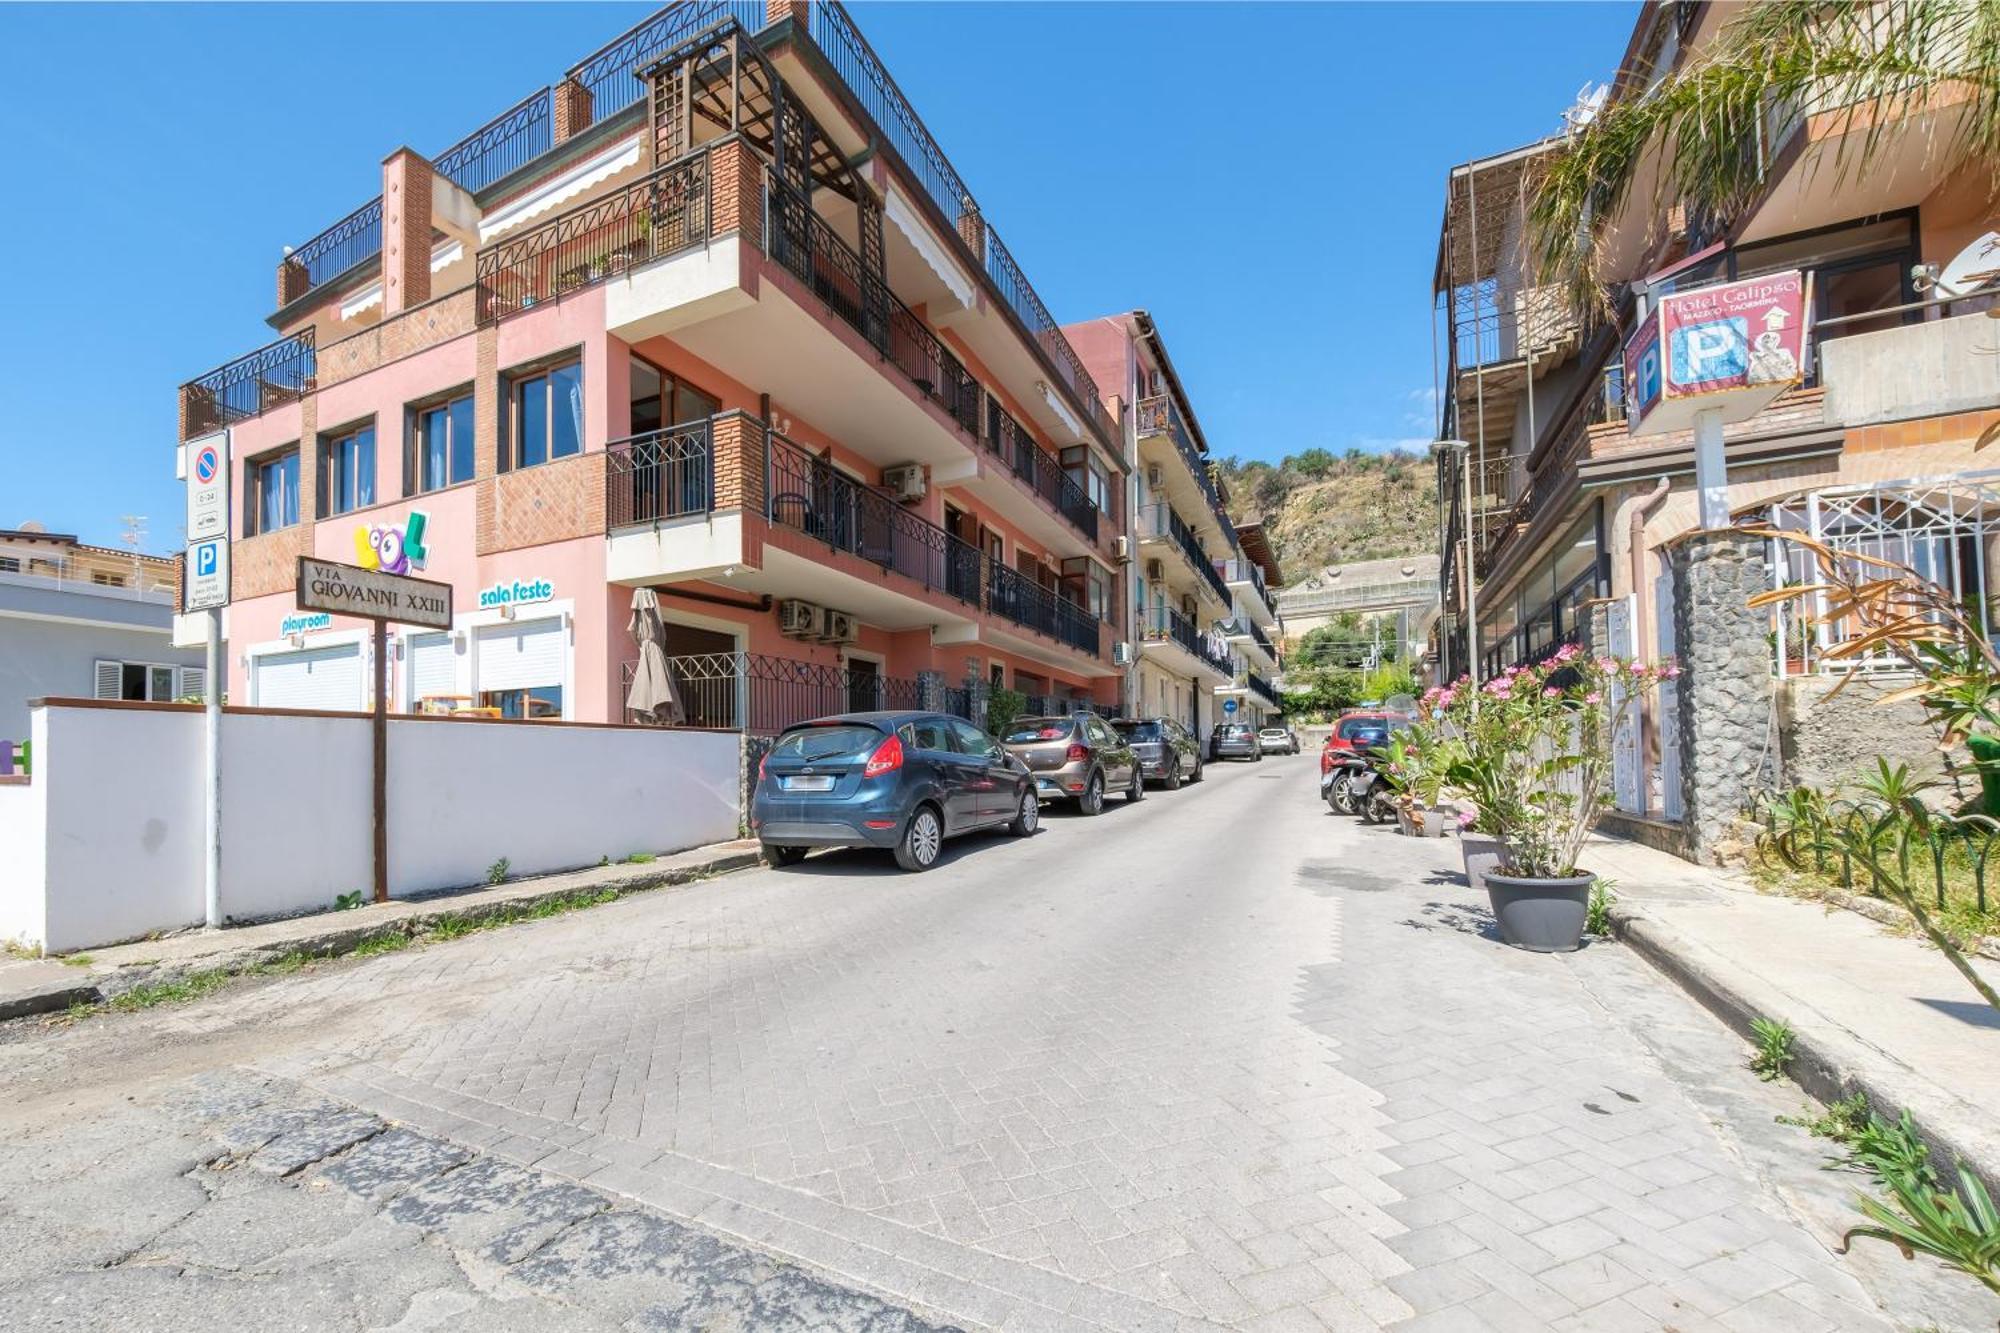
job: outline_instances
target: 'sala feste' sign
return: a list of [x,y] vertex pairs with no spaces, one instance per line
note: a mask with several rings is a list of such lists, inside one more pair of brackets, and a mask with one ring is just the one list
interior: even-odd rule
[[296,589],[297,605],[301,611],[317,611],[448,630],[452,623],[452,589],[449,584],[371,571],[355,566],[300,556]]

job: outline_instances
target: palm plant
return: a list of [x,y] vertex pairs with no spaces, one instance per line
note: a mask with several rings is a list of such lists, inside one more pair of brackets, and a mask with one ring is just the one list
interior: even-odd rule
[[1762,192],[1775,148],[1767,129],[1802,113],[1830,117],[1832,152],[1805,164],[1809,170],[1833,169],[1841,182],[1864,173],[1881,159],[1895,123],[1917,111],[1954,101],[1957,111],[1931,120],[1929,151],[2000,175],[2000,7],[1982,0],[1885,0],[1878,4],[1828,4],[1821,0],[1762,0],[1745,6],[1718,36],[1648,91],[1632,91],[1606,105],[1551,155],[1531,206],[1531,235],[1542,282],[1566,286],[1579,306],[1603,303],[1614,275],[1602,270],[1602,243],[1640,181],[1652,179],[1657,213],[1676,202],[1709,216],[1735,217]]

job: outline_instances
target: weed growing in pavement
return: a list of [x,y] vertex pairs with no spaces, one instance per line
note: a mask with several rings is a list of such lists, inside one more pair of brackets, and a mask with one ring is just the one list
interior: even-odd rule
[[1614,889],[1617,881],[1600,877],[1594,881],[1587,900],[1586,933],[1601,937],[1610,935],[1609,911],[1616,900]]
[[1870,1109],[1865,1095],[1857,1093],[1850,1097],[1836,1101],[1814,1115],[1810,1109],[1798,1116],[1778,1116],[1777,1122],[1805,1129],[1815,1137],[1827,1138],[1844,1145],[1866,1126],[1870,1115]]
[[485,881],[490,885],[498,885],[505,881],[508,875],[510,867],[510,860],[504,856],[495,860],[488,868]]
[[259,963],[248,971],[255,975],[289,975],[301,970],[315,960],[315,955],[307,951],[295,949]]
[[357,909],[362,905],[363,895],[359,890],[338,895],[334,904],[334,911],[344,911]]
[[1795,1035],[1789,1024],[1779,1020],[1755,1018],[1751,1025],[1759,1048],[1748,1066],[1764,1081],[1774,1081],[1786,1075],[1788,1067],[1794,1057],[1793,1046]]
[[626,864],[649,864],[657,859],[656,854],[649,852],[635,852],[625,858]]
[[399,951],[409,946],[412,941],[409,936],[399,931],[390,930],[366,937],[356,943],[349,952],[353,957],[367,957]]
[[113,997],[109,1002],[111,1007],[122,1012],[132,1012],[167,1004],[186,1003],[208,994],[228,983],[234,974],[225,969],[218,968],[184,974],[165,981],[143,984]]
[[94,957],[88,953],[79,953],[66,956],[59,960],[63,965],[71,967],[86,967],[94,963]]

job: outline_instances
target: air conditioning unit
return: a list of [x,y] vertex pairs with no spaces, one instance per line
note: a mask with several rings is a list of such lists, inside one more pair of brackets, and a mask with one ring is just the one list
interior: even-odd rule
[[798,639],[819,638],[821,610],[817,605],[802,599],[784,599],[779,604],[780,633],[786,637]]
[[1117,535],[1114,540],[1114,557],[1120,564],[1129,563],[1132,558],[1131,549],[1131,537],[1124,535]]
[[898,500],[906,503],[922,499],[927,489],[923,465],[915,463],[907,463],[887,467],[883,470],[882,485],[894,492]]
[[1113,644],[1113,665],[1124,666],[1130,665],[1133,659],[1132,645],[1126,641],[1118,641]]
[[1159,464],[1149,464],[1146,469],[1146,478],[1149,489],[1157,490],[1164,485],[1164,470]]
[[858,640],[858,622],[852,614],[827,608],[822,608],[819,638],[825,642],[839,644],[851,644]]
[[1146,577],[1150,580],[1157,582],[1164,579],[1164,569],[1163,562],[1158,559],[1149,559],[1146,564]]

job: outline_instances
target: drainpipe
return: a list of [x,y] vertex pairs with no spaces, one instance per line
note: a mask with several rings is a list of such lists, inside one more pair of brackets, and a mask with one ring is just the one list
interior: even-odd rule
[[[1647,522],[1671,491],[1671,479],[1662,475],[1653,489],[1631,512],[1628,522],[1628,558],[1635,616],[1641,623],[1634,625],[1634,643],[1642,662],[1648,657],[1647,649],[1657,608],[1650,606],[1643,553],[1643,534]],[[1659,749],[1656,710],[1650,705],[1641,709],[1640,757],[1647,764]],[[1641,803],[1650,801],[1650,785],[1641,776]],[[1636,615],[1642,605],[1648,614]]]

